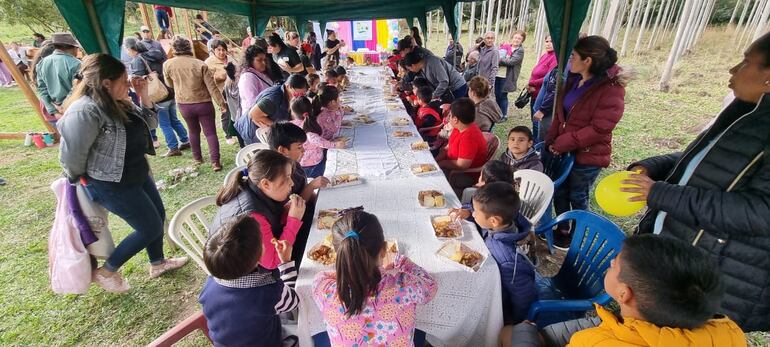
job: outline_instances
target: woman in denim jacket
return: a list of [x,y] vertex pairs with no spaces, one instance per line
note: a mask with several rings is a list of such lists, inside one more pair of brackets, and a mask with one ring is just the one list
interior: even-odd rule
[[[160,196],[150,175],[150,168],[144,154],[155,155],[149,131],[157,126],[157,118],[147,92],[147,82],[141,77],[133,77],[130,81],[122,62],[106,54],[92,54],[83,59],[80,70],[81,80],[66,103],[66,112],[57,127],[61,135],[60,161],[65,174],[71,182],[80,181],[85,187],[90,198],[126,221],[134,230],[115,249],[103,265],[93,273],[93,281],[109,292],[124,292],[130,289],[128,283],[117,271],[128,260],[143,249],[147,250],[150,262],[150,277],[155,278],[166,272],[180,267],[186,263],[187,258],[165,259],[163,255],[163,227],[165,212]],[[127,96],[131,85],[141,98],[141,108],[132,104]]]

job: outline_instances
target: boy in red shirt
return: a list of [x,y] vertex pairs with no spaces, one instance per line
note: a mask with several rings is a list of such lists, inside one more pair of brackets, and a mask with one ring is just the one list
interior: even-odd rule
[[435,103],[431,103],[433,88],[426,86],[422,86],[416,92],[418,109],[414,120],[415,124],[423,139],[425,141],[431,144],[434,142],[441,129],[442,119],[440,113],[440,109],[437,109]]
[[[446,172],[482,167],[488,157],[487,142],[478,126],[474,123],[475,117],[475,104],[468,98],[459,98],[452,103],[449,118],[449,123],[454,129],[450,135],[448,145],[441,149],[436,158],[439,166]],[[477,175],[458,174],[450,175],[450,185],[459,190],[473,185],[477,179]]]

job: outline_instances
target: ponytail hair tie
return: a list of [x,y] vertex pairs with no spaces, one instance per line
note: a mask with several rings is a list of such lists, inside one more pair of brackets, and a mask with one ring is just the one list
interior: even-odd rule
[[249,172],[247,168],[245,168],[241,170],[241,173],[243,177],[247,177],[249,176]]
[[359,239],[359,234],[356,232],[352,230],[350,230],[345,234],[343,239],[345,239],[351,237],[355,239]]

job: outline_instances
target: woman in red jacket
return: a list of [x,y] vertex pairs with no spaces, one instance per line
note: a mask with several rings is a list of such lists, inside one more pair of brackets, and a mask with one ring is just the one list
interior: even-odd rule
[[[623,113],[626,81],[621,69],[617,64],[617,53],[604,38],[597,36],[588,36],[577,41],[571,56],[570,74],[556,101],[556,113],[546,139],[548,151],[554,155],[571,152],[576,156],[575,164],[568,178],[554,193],[554,205],[557,215],[573,209],[588,210],[589,192],[601,169],[610,166],[612,132]],[[568,248],[571,240],[569,225],[560,225],[554,236],[554,246],[563,250]]]

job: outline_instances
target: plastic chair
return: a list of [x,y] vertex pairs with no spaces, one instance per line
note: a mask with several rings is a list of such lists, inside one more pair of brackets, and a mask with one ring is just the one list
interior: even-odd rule
[[514,180],[519,181],[519,195],[522,202],[520,209],[520,213],[527,218],[534,227],[538,223],[548,207],[552,199],[554,191],[554,185],[550,178],[546,175],[536,170],[522,169],[514,172]]
[[236,156],[235,163],[236,166],[248,165],[248,163],[253,156],[259,151],[269,149],[268,145],[264,143],[253,143],[255,144],[250,144],[246,146],[239,151]]
[[[496,153],[498,149],[500,144],[500,140],[495,134],[491,133],[484,132],[483,135],[487,143],[487,155],[485,161],[485,163],[492,159]],[[452,176],[459,173],[467,174],[472,173],[476,174],[480,173],[483,165],[476,168],[473,168],[461,170],[452,170],[450,173],[449,181],[452,182]]]
[[232,176],[233,175],[240,175],[242,170],[247,168],[247,165],[240,165],[232,169],[226,174],[223,182],[223,186],[227,184]]
[[556,320],[549,316],[550,320],[536,320],[541,313],[558,312],[584,313],[589,310],[593,309],[593,302],[604,306],[611,301],[611,297],[604,291],[604,276],[612,260],[620,251],[625,235],[619,227],[607,219],[591,212],[580,210],[574,210],[562,214],[545,226],[550,228],[561,222],[574,220],[575,226],[572,242],[559,272],[553,277],[542,279],[539,284],[539,295],[541,299],[531,305],[527,319],[533,322],[537,322],[539,327],[573,318],[568,314],[562,314]]
[[[319,333],[312,336],[313,345],[316,347],[330,347],[331,345],[328,334],[325,330],[324,332]],[[413,342],[414,347],[424,347],[426,344],[426,332],[418,329],[414,329]]]
[[175,214],[170,223],[168,233],[172,241],[185,251],[190,258],[197,263],[200,268],[209,275],[210,275],[203,261],[203,249],[208,238],[208,222],[210,219],[205,216],[203,210],[208,207],[215,206],[215,197],[203,197],[192,202],[183,207]]
[[[544,173],[550,177],[553,182],[554,192],[568,177],[574,165],[574,154],[568,153],[558,156],[552,155],[545,147],[545,142],[540,142],[534,146],[536,151],[540,153],[544,168]],[[553,255],[553,231],[551,227],[547,228],[543,225],[547,224],[553,220],[553,205],[552,198],[547,207],[540,220],[540,225],[536,227],[535,234],[544,234],[548,245],[549,252]]]
[[202,311],[198,311],[198,312],[190,316],[186,319],[178,324],[150,343],[146,346],[153,347],[169,347],[180,341],[182,339],[196,330],[201,330],[206,337],[211,341],[205,317]]

